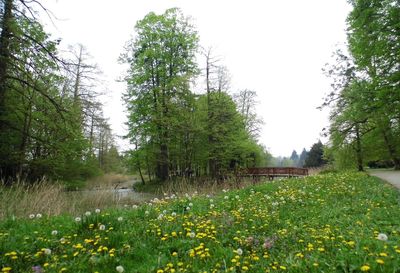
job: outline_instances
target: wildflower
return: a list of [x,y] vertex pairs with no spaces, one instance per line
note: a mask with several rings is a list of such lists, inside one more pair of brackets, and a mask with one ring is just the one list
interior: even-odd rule
[[52,253],[51,249],[46,248],[43,250],[44,254],[49,255],[51,255],[51,251]]
[[61,244],[63,244],[67,241],[66,240],[65,238],[61,238],[60,241]]
[[376,259],[376,262],[379,264],[384,264],[384,261],[381,259]]
[[146,210],[145,213],[145,215],[149,215],[150,212]]
[[123,217],[119,217],[116,219],[120,222],[123,221]]
[[190,211],[191,208],[189,206],[185,208],[187,209],[185,210]]
[[239,247],[236,251],[238,255],[242,255],[243,254],[243,250],[240,248]]
[[216,206],[214,204],[210,204],[210,209],[212,209]]
[[136,205],[132,205],[132,206],[133,209],[137,209],[139,207]]
[[56,234],[57,236],[58,232],[57,230],[53,230],[51,233],[51,235],[55,236]]
[[388,240],[388,236],[386,234],[382,233],[380,233],[379,235],[378,233],[377,239],[383,241],[387,241]]
[[116,267],[116,271],[120,273],[124,272],[124,268],[123,267],[119,265],[119,266]]
[[30,219],[34,219],[35,218],[35,214],[30,214],[29,217]]
[[197,235],[193,232],[191,232],[189,235],[190,238],[193,238]]
[[76,217],[75,220],[75,222],[80,222],[81,221],[81,217]]
[[97,208],[96,210],[95,208],[95,213],[100,213],[101,210]]
[[36,216],[36,218],[41,218],[42,216],[42,214],[38,213]]
[[228,196],[224,196],[225,201],[226,200],[230,198]]
[[163,214],[158,214],[160,215],[156,218],[159,220],[162,220],[164,216]]
[[171,215],[171,216],[175,217],[177,215],[176,212],[172,212]]
[[85,214],[86,216],[90,216],[91,214],[91,212],[90,211],[86,211]]
[[361,266],[360,270],[364,272],[371,270],[369,269],[371,268],[367,265],[362,265],[364,266]]
[[101,224],[99,227],[99,230],[105,230],[106,226],[105,228],[105,225]]
[[10,267],[3,267],[1,272],[7,272],[11,271],[12,268]]
[[189,203],[189,206],[192,207],[193,207],[193,203]]

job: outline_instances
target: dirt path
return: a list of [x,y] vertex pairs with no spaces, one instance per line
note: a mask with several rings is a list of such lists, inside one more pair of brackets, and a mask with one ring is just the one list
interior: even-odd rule
[[380,178],[387,181],[399,189],[400,189],[400,171],[388,170],[373,170],[368,172],[372,175]]

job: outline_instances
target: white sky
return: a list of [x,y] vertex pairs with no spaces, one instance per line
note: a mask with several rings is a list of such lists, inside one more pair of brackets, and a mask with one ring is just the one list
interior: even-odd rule
[[[289,156],[294,148],[300,153],[303,148],[309,149],[320,137],[321,130],[328,124],[326,111],[322,112],[316,109],[322,102],[322,98],[330,91],[330,81],[323,75],[321,70],[326,62],[331,61],[331,56],[337,45],[345,43],[345,20],[350,8],[345,0],[249,0],[245,1],[225,0],[98,0],[47,0],[42,2],[58,19],[54,20],[56,30],[50,23],[45,28],[52,33],[54,38],[62,38],[62,45],[81,43],[86,47],[103,72],[109,93],[105,101],[105,116],[109,118],[114,134],[121,135],[126,133],[124,106],[120,98],[126,85],[115,81],[123,74],[124,68],[116,62],[125,44],[134,34],[134,24],[149,12],[163,13],[167,8],[180,7],[186,16],[192,17],[200,36],[201,45],[207,47],[212,46],[215,50],[216,55],[220,56],[232,75],[232,91],[248,88],[257,91],[259,102],[257,112],[265,121],[260,139],[273,155]],[[126,149],[126,143],[119,141],[121,148]]]

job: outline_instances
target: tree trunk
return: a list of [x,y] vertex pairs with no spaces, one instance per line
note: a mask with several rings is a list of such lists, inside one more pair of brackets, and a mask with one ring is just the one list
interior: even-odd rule
[[10,57],[10,43],[12,35],[12,24],[13,16],[12,12],[13,4],[13,0],[4,0],[4,11],[3,15],[1,28],[2,30],[0,36],[0,129],[4,128],[3,127],[3,123],[2,118],[5,112],[5,97],[7,89],[7,82],[8,64]]
[[355,127],[356,131],[356,153],[357,163],[358,171],[364,171],[363,166],[362,149],[360,135],[359,125],[357,123]]

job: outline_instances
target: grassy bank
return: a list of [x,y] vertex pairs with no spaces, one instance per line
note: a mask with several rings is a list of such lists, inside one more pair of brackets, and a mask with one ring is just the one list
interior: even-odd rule
[[165,200],[156,200],[150,204],[116,210],[92,211],[82,215],[68,215],[53,217],[26,217],[19,219],[8,218],[0,223],[0,268],[5,272],[179,272],[373,272],[400,272],[400,212],[398,191],[376,179],[363,174],[342,173],[279,181],[245,188],[241,190],[230,190],[214,196],[193,196],[169,197]]
[[[40,213],[49,216],[53,216],[67,213],[70,214],[77,214],[97,208],[117,208],[126,205],[130,205],[138,203],[128,198],[119,198],[110,190],[122,186],[131,188],[133,183],[131,176],[115,174],[106,174],[82,183],[80,191],[71,191],[71,188],[76,189],[73,187],[66,187],[65,184],[44,180],[34,184],[29,184],[21,182],[14,183],[11,187],[0,185],[0,220],[13,217],[25,217],[30,214]],[[90,195],[89,191],[94,191]]]

